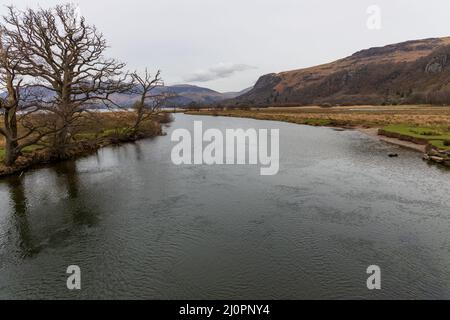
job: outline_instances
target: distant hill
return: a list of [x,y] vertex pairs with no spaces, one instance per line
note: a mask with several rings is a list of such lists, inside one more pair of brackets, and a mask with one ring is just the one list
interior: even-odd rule
[[[179,84],[181,85],[163,86],[155,88],[152,94],[170,93],[174,95],[174,97],[169,99],[166,104],[167,107],[186,107],[192,104],[199,105],[214,105],[226,100],[235,98],[249,91],[250,88],[240,92],[235,92],[221,93],[207,88],[185,84]],[[138,95],[132,94],[115,94],[110,98],[117,104],[123,107],[130,107],[139,99]]]
[[[227,99],[227,96],[223,94],[210,89],[186,84],[181,85],[165,86],[158,87],[153,90],[152,94],[170,93],[175,96],[168,101],[168,106],[176,106],[178,107],[187,106],[192,103],[199,104],[213,104]],[[116,103],[124,107],[130,107],[139,99],[138,95],[132,94],[116,94],[112,96],[112,100]]]
[[184,85],[176,85],[165,87],[165,91],[174,93],[178,96],[170,100],[170,102],[180,106],[186,106],[193,103],[195,104],[206,105],[216,104],[228,99],[232,99],[237,97],[248,92],[252,88],[249,88],[239,92],[230,92],[222,93],[206,88],[196,86],[192,85],[182,84]]
[[330,63],[309,68],[265,75],[259,79],[253,89],[234,99],[227,101],[231,105],[316,105],[384,104],[417,103],[450,104],[450,37],[411,41],[364,50],[358,52],[346,58]]
[[[233,92],[221,93],[207,88],[184,84],[168,86],[163,86],[155,88],[152,94],[170,93],[174,95],[166,104],[169,107],[183,107],[191,105],[189,104],[202,105],[212,105],[220,103],[225,100],[235,98],[249,91],[251,88],[246,89],[240,92]],[[118,105],[124,108],[130,108],[140,97],[136,94],[113,94],[110,98]],[[37,95],[45,99],[46,95],[50,99],[53,93],[50,90],[41,88],[34,87],[26,89],[24,96],[31,95]],[[4,96],[7,94],[3,92],[0,96]],[[104,106],[100,104],[99,107]]]
[[232,99],[243,95],[247,93],[253,89],[253,87],[250,87],[238,92],[232,92],[222,93],[223,98],[226,99]]

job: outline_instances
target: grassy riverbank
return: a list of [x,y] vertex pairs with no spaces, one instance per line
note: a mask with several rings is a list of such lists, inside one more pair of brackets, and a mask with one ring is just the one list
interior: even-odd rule
[[283,121],[302,124],[324,126],[365,127],[381,127],[394,124],[406,124],[414,126],[450,126],[450,107],[422,106],[353,106],[349,107],[331,107],[333,108],[311,107],[274,108],[258,109],[235,110],[233,109],[220,111],[212,110],[189,111],[190,114],[201,114],[251,118],[268,120]]
[[[136,115],[132,112],[107,112],[105,113],[97,113],[93,115],[87,115],[74,126],[74,131],[71,142],[67,149],[66,155],[62,157],[54,154],[50,145],[44,139],[43,143],[25,148],[14,166],[8,167],[0,162],[0,177],[22,171],[36,164],[48,163],[64,159],[70,159],[90,154],[102,147],[114,144],[118,144],[126,142],[131,142],[141,138],[152,137],[162,134],[161,124],[169,121],[170,114],[160,116],[156,116],[153,120],[144,122],[138,135],[131,134],[129,129],[134,123]],[[4,145],[4,141],[0,139],[0,160],[2,162],[5,154]]]
[[413,126],[405,124],[395,125],[387,126],[381,129],[381,134],[385,133],[390,134],[388,133],[398,134],[402,136],[410,137],[412,140],[416,140],[416,143],[421,144],[429,144],[439,149],[450,150],[450,127],[446,126],[438,125],[431,125],[426,127],[422,126]]

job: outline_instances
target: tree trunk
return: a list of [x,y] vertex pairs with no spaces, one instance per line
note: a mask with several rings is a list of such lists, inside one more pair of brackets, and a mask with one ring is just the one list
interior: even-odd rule
[[137,116],[134,126],[134,130],[136,134],[139,131],[143,116],[143,114],[142,110],[138,110],[137,115]]
[[69,139],[69,129],[65,126],[63,129],[56,134],[56,140],[55,138],[54,148],[59,157],[64,158],[66,155],[67,146]]
[[[64,158],[66,155],[67,145],[70,140],[70,131],[71,121],[74,113],[71,107],[70,95],[71,89],[67,84],[62,86],[60,99],[61,103],[59,107],[62,113],[59,117],[60,124],[62,129],[56,134],[56,138],[54,142],[55,150],[59,157]],[[67,83],[68,79],[68,74],[67,70],[64,74],[64,83]]]
[[144,114],[145,102],[145,95],[146,93],[144,89],[144,92],[139,103],[137,107],[136,114],[136,120],[134,126],[134,131],[136,135],[138,131],[139,131],[142,120]]
[[17,159],[19,154],[18,150],[17,133],[17,121],[16,114],[15,110],[6,109],[4,112],[4,128],[6,132],[5,135],[5,157],[4,162],[6,166],[12,166]]
[[16,141],[12,140],[8,137],[6,137],[5,140],[5,157],[4,162],[6,166],[13,166],[17,159],[19,154],[17,148],[18,145]]

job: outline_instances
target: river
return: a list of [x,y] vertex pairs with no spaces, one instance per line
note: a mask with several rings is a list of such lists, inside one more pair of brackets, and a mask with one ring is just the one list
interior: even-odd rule
[[[0,180],[0,299],[51,298],[100,299],[414,299],[450,298],[450,172],[422,161],[418,153],[385,143],[355,131],[342,131],[277,122],[230,118],[177,115],[174,123],[166,129],[169,135],[116,147],[107,147],[88,157],[26,172],[22,176]],[[170,133],[176,128],[192,129],[194,120],[203,120],[205,128],[280,128],[280,172],[274,176],[260,176],[258,166],[174,166],[170,159],[171,148]],[[68,265],[77,265],[81,268],[82,290],[70,292],[66,287]],[[381,269],[382,290],[368,291],[366,268],[377,264]],[[391,152],[399,153],[399,158],[388,158]]]

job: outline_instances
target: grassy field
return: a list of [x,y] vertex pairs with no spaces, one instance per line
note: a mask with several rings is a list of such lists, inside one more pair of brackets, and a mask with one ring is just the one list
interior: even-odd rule
[[222,111],[203,110],[192,113],[213,115],[245,117],[272,120],[285,121],[308,124],[327,125],[361,126],[374,127],[380,127],[392,124],[403,124],[427,126],[433,126],[437,125],[450,126],[450,107],[422,106],[353,106],[349,107],[334,107],[330,108],[312,107],[272,108],[261,109],[235,110],[233,109]]
[[387,131],[401,134],[420,139],[426,140],[436,147],[444,149],[450,149],[445,141],[450,140],[450,106],[424,106],[347,106],[327,108],[319,107],[268,108],[237,109],[233,109],[221,111],[213,110],[206,110],[187,112],[190,114],[202,114],[206,115],[240,117],[267,120],[282,121],[307,125],[364,128],[380,128]]

